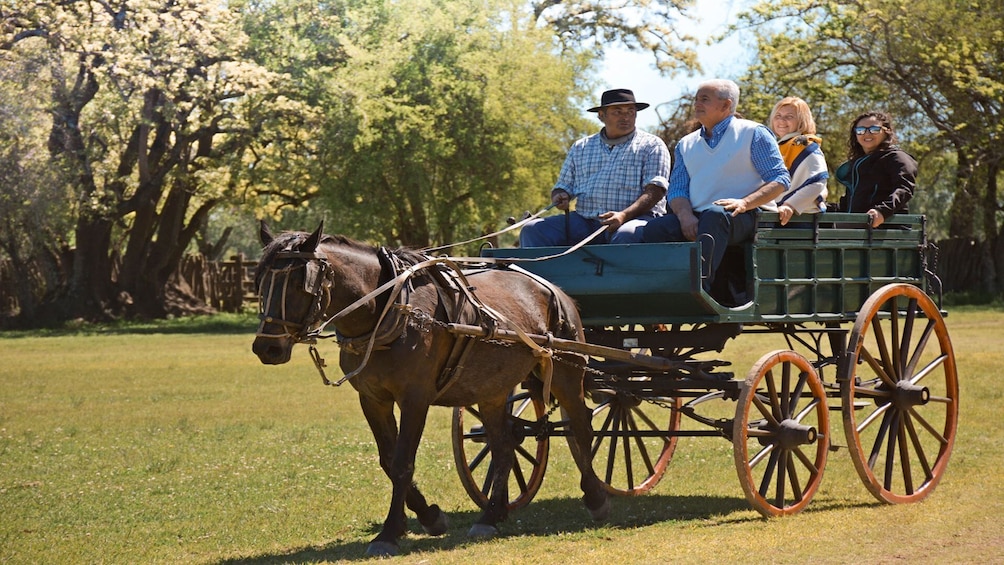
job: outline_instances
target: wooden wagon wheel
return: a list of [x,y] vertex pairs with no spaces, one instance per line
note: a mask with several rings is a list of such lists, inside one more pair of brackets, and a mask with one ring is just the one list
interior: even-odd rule
[[783,350],[765,354],[749,371],[739,398],[733,428],[734,459],[741,485],[750,504],[765,517],[788,515],[801,511],[809,502],[821,483],[829,446],[829,420],[825,389],[810,362],[795,351]]
[[587,403],[592,405],[594,438],[592,444],[593,468],[609,492],[616,495],[631,496],[648,492],[661,480],[674,453],[679,437],[671,433],[679,430],[681,421],[680,400],[676,398],[645,395],[643,399],[625,392],[600,388],[592,391]]
[[[518,386],[509,396],[507,403],[509,408],[511,429],[516,441],[515,462],[509,477],[509,511],[524,507],[534,498],[542,483],[546,468],[549,451],[549,436],[537,437],[530,435],[526,425],[541,418],[545,412],[545,407],[540,397],[540,391],[531,392]],[[470,498],[481,508],[486,508],[491,494],[489,479],[492,461],[480,415],[476,407],[458,407],[454,409],[452,425],[453,454],[461,481]]]
[[857,471],[868,489],[878,500],[890,503],[905,503],[921,500],[931,493],[944,473],[953,447],[957,429],[959,392],[955,357],[944,321],[935,304],[920,288],[907,284],[889,284],[874,292],[860,310],[849,339],[847,360],[840,370],[843,421],[850,452]]

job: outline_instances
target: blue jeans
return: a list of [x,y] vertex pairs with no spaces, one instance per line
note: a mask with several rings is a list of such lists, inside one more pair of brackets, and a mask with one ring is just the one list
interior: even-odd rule
[[[537,247],[570,246],[580,242],[602,226],[601,222],[594,218],[586,218],[573,211],[566,214],[555,215],[533,220],[522,226],[520,234],[520,247]],[[624,223],[613,235],[605,231],[590,243],[603,243],[624,244],[641,242],[641,229],[654,218],[650,216],[642,216]]]
[[[751,239],[756,227],[755,211],[749,211],[733,217],[730,212],[725,211],[722,207],[714,205],[701,212],[695,212],[698,218],[698,240],[702,244],[701,251],[703,263],[710,266],[710,276],[704,280],[703,287],[708,290],[721,263],[727,246],[737,244]],[[682,242],[687,240],[683,234],[678,217],[671,212],[666,215],[652,220],[645,225],[642,235],[644,242]],[[710,240],[702,235],[710,236]]]

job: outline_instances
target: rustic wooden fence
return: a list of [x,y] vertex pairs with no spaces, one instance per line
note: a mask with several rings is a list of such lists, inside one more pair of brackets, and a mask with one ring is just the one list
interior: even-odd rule
[[204,255],[188,255],[183,259],[179,274],[189,286],[192,294],[220,312],[241,312],[245,306],[254,304],[257,299],[254,290],[254,273],[257,261],[249,261],[242,255],[233,256],[230,261],[208,261]]

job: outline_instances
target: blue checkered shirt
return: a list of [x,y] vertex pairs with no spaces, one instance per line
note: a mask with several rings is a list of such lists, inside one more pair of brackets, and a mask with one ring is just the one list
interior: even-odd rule
[[[766,127],[761,125],[755,129],[751,145],[751,154],[752,164],[764,182],[780,182],[787,188],[790,183],[790,177],[777,145],[775,137]],[[671,174],[667,197],[668,202],[678,197],[690,198],[690,175],[683,163],[682,153],[678,144],[674,150],[676,165]],[[702,137],[711,148],[715,148],[734,119],[732,115],[717,124],[712,128],[712,135],[709,141],[705,135],[706,131],[702,125]]]
[[[577,140],[569,150],[554,188],[564,190],[576,198],[575,211],[586,218],[594,218],[607,211],[620,211],[631,205],[641,196],[646,185],[652,184],[667,189],[671,159],[669,151],[662,139],[652,134],[636,129],[630,139],[612,148],[605,143],[600,133]],[[650,213],[655,216],[662,216],[666,210],[666,202],[663,198],[653,208]]]

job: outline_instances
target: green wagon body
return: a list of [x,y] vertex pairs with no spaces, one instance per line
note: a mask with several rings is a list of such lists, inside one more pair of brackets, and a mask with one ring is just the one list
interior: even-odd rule
[[[910,215],[894,216],[879,229],[862,228],[862,214],[825,214],[804,227],[779,227],[776,214],[763,213],[754,240],[743,247],[750,301],[734,308],[725,307],[702,289],[700,243],[674,243],[586,246],[564,256],[565,248],[523,248],[485,249],[484,256],[516,259],[519,266],[554,282],[578,301],[585,325],[611,325],[667,323],[734,323],[816,322],[853,320],[861,306],[874,291],[891,282],[909,283],[928,290],[929,278],[925,275],[927,242],[923,216]],[[549,260],[533,260],[557,255]]]

